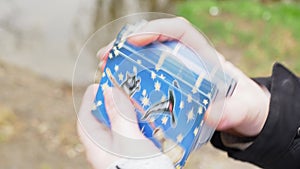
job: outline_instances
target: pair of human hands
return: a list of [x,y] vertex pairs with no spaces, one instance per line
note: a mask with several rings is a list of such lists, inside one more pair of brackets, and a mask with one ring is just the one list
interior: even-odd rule
[[[131,147],[129,142],[124,141],[120,141],[120,137],[117,133],[122,133],[130,138],[144,140],[141,148],[151,152],[158,152],[158,150],[151,141],[146,138],[140,131],[137,122],[134,109],[126,95],[114,88],[110,88],[104,91],[105,103],[108,115],[111,122],[111,130],[99,122],[91,115],[91,108],[99,85],[92,85],[87,90],[84,96],[79,114],[78,131],[82,142],[86,148],[88,159],[95,168],[100,169],[105,168],[113,162],[123,158],[107,151],[114,149],[113,152],[129,152]],[[231,96],[226,98],[222,116],[219,122],[216,118],[207,118],[208,123],[218,124],[216,129],[220,131],[225,132],[239,136],[249,137],[258,135],[262,129],[267,118],[269,105],[270,95],[266,88],[257,84],[232,64],[226,61],[222,55],[216,51],[220,64],[225,72],[233,77],[237,82],[235,90]],[[212,48],[204,36],[197,31],[185,18],[172,18],[170,19],[164,19],[154,20],[147,23],[134,34],[137,36],[132,36],[128,39],[129,43],[139,46],[143,46],[155,41],[167,41],[176,39],[183,42],[193,49],[203,51],[207,48]],[[102,67],[105,66],[109,50],[111,49],[111,44],[99,50],[98,54]],[[96,138],[101,141],[101,145],[105,145],[104,148],[94,143],[86,131],[98,133]],[[121,112],[135,121],[134,122],[126,120],[120,116]],[[83,127],[82,123],[88,124]]]

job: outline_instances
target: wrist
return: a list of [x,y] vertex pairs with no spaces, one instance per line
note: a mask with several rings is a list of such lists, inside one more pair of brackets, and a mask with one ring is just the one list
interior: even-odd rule
[[[259,135],[263,128],[267,119],[269,112],[270,97],[270,93],[266,87],[255,84],[257,88],[255,93],[249,93],[251,96],[249,102],[250,105],[248,111],[247,115],[241,124],[233,128],[228,130],[228,133],[241,137],[253,137]],[[253,104],[250,103],[252,102]]]
[[270,93],[266,87],[264,86],[260,86],[264,96],[262,100],[261,99],[260,107],[258,115],[259,116],[257,122],[257,127],[258,125],[257,131],[253,134],[257,135],[261,132],[266,122],[269,112],[270,97],[271,97]]
[[262,130],[268,116],[269,111],[270,95],[269,91],[263,86],[259,85],[250,79],[246,77],[241,77],[238,81],[236,88],[232,96],[226,99],[225,106],[224,114],[220,123],[219,124],[217,129],[224,132],[237,136],[242,137],[248,137],[257,136]]

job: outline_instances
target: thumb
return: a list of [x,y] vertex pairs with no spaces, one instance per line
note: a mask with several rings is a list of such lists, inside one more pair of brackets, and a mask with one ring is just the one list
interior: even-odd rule
[[120,89],[116,88],[107,88],[104,92],[105,104],[107,113],[109,117],[111,124],[111,129],[113,132],[113,134],[121,135],[134,139],[138,139],[145,138],[143,134],[141,132],[138,125],[136,114],[134,107],[131,103],[129,97],[123,93]]

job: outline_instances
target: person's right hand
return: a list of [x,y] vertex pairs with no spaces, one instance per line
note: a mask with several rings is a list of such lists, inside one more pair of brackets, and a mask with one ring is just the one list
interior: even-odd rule
[[95,169],[104,169],[112,164],[121,160],[137,160],[148,156],[157,154],[157,158],[161,155],[158,148],[148,139],[143,135],[139,128],[135,114],[134,108],[129,99],[129,98],[116,88],[108,88],[104,90],[105,105],[107,109],[107,111],[111,124],[111,129],[98,121],[93,115],[91,111],[99,85],[95,84],[89,87],[85,93],[80,110],[78,114],[78,119],[77,124],[79,137],[85,148],[88,160]]
[[[255,136],[259,134],[263,127],[267,118],[268,114],[270,95],[266,87],[260,86],[248,77],[242,72],[228,61],[226,61],[222,55],[216,51],[219,61],[225,72],[233,77],[237,82],[236,88],[232,96],[226,99],[222,117],[217,127],[218,130],[241,136]],[[194,50],[201,51],[204,55],[207,48],[212,48],[204,36],[197,31],[185,18],[173,18],[169,19],[160,19],[151,21],[146,24],[127,40],[131,43],[138,46],[143,46],[155,41],[166,41],[175,39],[183,42]],[[108,46],[100,50],[98,54],[103,67],[106,61],[108,52],[112,45],[108,45]],[[207,117],[208,122],[215,123],[219,122],[216,119]]]

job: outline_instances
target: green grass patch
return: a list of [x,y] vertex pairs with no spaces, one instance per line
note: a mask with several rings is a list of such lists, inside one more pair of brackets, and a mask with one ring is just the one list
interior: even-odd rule
[[[266,75],[270,74],[271,65],[276,61],[282,62],[298,74],[300,74],[300,20],[300,3],[272,3],[264,4],[254,0],[191,0],[182,2],[177,5],[177,14],[186,18],[203,32],[204,32],[217,48],[225,48],[240,51],[241,55],[238,59],[225,56],[230,59],[250,76]],[[217,15],[212,15],[214,9],[219,11]]]

